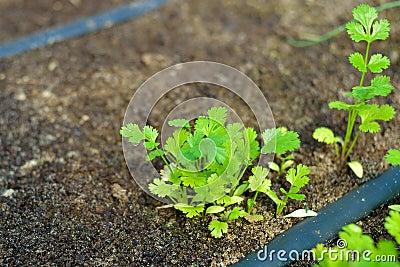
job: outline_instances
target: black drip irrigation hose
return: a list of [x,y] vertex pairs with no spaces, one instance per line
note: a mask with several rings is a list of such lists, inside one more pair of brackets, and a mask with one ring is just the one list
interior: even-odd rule
[[120,23],[132,18],[137,17],[158,8],[170,0],[140,0],[96,15],[87,17],[68,24],[48,29],[4,44],[0,45],[0,58],[2,58],[38,48],[46,45],[61,41],[105,28],[110,27],[115,24]]
[[[287,255],[291,251],[296,251],[300,256],[303,251],[308,251],[314,247],[319,243],[324,243],[336,236],[343,226],[358,221],[366,216],[381,205],[396,197],[400,194],[400,167],[390,169],[379,176],[363,184],[356,189],[350,192],[335,202],[326,206],[318,212],[318,216],[306,219],[290,228],[290,229],[276,237],[261,249],[257,251],[252,252],[233,266],[236,267],[247,267],[266,266],[271,267],[284,266],[290,263],[292,259]],[[281,250],[287,254],[280,256],[281,260],[278,259],[277,254]],[[276,252],[270,257],[272,251]]]

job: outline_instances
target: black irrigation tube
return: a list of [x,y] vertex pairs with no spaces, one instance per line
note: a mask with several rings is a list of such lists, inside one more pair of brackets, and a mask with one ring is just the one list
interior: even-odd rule
[[4,44],[0,44],[0,58],[6,57],[20,53],[74,37],[99,30],[141,15],[158,8],[170,0],[140,0],[96,15],[87,17],[64,25],[48,29]]
[[[387,202],[400,194],[400,167],[392,168],[373,179],[363,184],[333,203],[328,205],[320,210],[317,217],[308,218],[290,228],[290,229],[276,237],[263,248],[263,252],[253,251],[233,266],[237,267],[248,266],[246,267],[267,266],[271,267],[280,266],[284,266],[290,263],[288,252],[294,250],[300,253],[315,247],[317,243],[323,243],[335,237],[343,226],[357,221],[365,217],[371,212],[382,204]],[[267,257],[264,262],[258,259],[258,254],[263,260],[266,256],[264,252],[272,252],[272,250],[276,250],[273,258]],[[286,251],[286,255],[281,255],[281,258],[288,258],[287,261],[278,260],[277,253],[280,250]]]

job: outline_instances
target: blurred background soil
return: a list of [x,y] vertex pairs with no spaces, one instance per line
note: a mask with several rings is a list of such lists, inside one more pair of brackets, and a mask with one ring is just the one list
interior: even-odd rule
[[[220,239],[212,239],[207,228],[209,218],[188,219],[174,209],[155,210],[162,204],[149,196],[137,186],[125,165],[119,132],[126,106],[139,85],[154,73],[176,63],[194,60],[209,60],[227,64],[242,71],[255,81],[269,101],[277,126],[285,126],[300,133],[303,147],[295,153],[295,162],[309,165],[312,171],[310,184],[303,190],[307,195],[306,203],[314,210],[318,210],[388,168],[383,158],[389,148],[400,148],[398,113],[390,123],[384,123],[378,135],[362,135],[351,158],[360,160],[365,167],[365,177],[359,180],[349,170],[339,168],[331,148],[319,144],[310,137],[317,126],[329,126],[339,134],[344,135],[345,114],[328,109],[327,102],[338,99],[344,100],[343,93],[359,82],[359,75],[348,62],[347,56],[355,50],[363,50],[363,45],[356,45],[343,33],[324,43],[306,48],[294,48],[287,43],[287,37],[296,38],[324,33],[349,20],[352,8],[363,1],[333,1],[293,0],[273,1],[251,0],[198,0],[184,1],[174,0],[158,10],[116,26],[80,37],[0,60],[0,265],[174,266],[225,266],[237,261],[249,252],[258,248],[299,220],[274,217],[274,204],[266,197],[261,197],[255,209],[265,217],[264,221],[252,224],[240,219],[231,225],[228,234]],[[14,1],[4,0],[0,2],[0,43],[121,5],[127,1],[63,0]],[[386,54],[393,63],[385,73],[391,77],[396,91],[386,99],[377,99],[378,104],[386,102],[400,110],[399,80],[400,18],[399,8],[380,13],[392,22],[390,40],[373,45],[372,51]],[[205,86],[179,88],[154,110],[150,122],[156,126],[162,125],[166,110],[188,98],[204,95],[235,104],[223,90],[213,90]],[[382,206],[359,224],[377,240],[388,236],[382,225],[388,213],[386,206]],[[282,177],[271,176],[276,189],[283,184]],[[284,212],[289,212],[305,205],[291,203]],[[292,266],[310,266],[310,262],[298,262]],[[387,1],[366,1],[375,6]],[[247,109],[239,104],[234,108]],[[246,123],[252,123],[250,114]]]

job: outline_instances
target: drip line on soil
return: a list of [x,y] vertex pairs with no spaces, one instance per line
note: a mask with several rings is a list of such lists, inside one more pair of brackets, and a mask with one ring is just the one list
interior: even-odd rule
[[0,58],[4,58],[9,56],[36,49],[43,46],[96,31],[101,29],[110,27],[118,23],[123,22],[132,18],[138,17],[146,13],[154,10],[160,7],[170,0],[139,0],[114,9],[78,20],[74,22],[55,27],[29,35],[13,41],[0,45]]
[[[318,216],[306,219],[290,228],[290,229],[276,237],[262,248],[262,251],[258,250],[252,252],[233,266],[238,267],[246,266],[250,267],[263,266],[275,267],[288,265],[291,261],[288,256],[291,251],[297,251],[300,256],[303,251],[308,251],[314,247],[319,243],[324,243],[336,236],[343,226],[361,220],[381,205],[400,195],[400,167],[396,167],[388,170],[377,177],[368,181],[336,201],[326,206],[318,211]],[[280,250],[285,251],[286,255],[278,259],[277,254]],[[272,251],[276,252],[271,257],[269,256]]]

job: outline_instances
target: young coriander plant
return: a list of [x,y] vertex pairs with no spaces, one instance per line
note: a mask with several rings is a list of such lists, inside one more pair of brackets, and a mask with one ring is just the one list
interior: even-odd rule
[[[190,217],[209,215],[213,218],[208,227],[213,237],[220,238],[228,231],[228,223],[239,218],[244,218],[251,222],[261,220],[263,216],[252,212],[259,193],[264,193],[277,204],[277,214],[281,213],[289,198],[299,200],[304,200],[305,196],[298,193],[301,187],[308,182],[308,168],[303,165],[299,165],[296,170],[292,168],[288,171],[287,180],[291,185],[289,192],[281,188],[282,198],[271,190],[271,181],[267,178],[269,169],[259,166],[252,167],[252,175],[245,181],[243,177],[246,170],[253,165],[253,161],[262,153],[267,154],[276,152],[283,154],[299,147],[298,134],[290,131],[284,133],[278,129],[268,129],[262,135],[265,144],[260,151],[260,146],[257,140],[257,133],[253,128],[246,128],[240,123],[226,124],[227,109],[220,107],[214,107],[207,111],[207,116],[199,116],[192,127],[187,119],[179,119],[168,121],[168,125],[179,128],[167,140],[162,148],[157,140],[158,131],[151,126],[146,126],[141,130],[137,124],[127,124],[121,128],[120,134],[134,144],[142,142],[148,151],[147,160],[152,160],[159,156],[165,164],[164,169],[160,171],[161,178],[154,178],[148,189],[154,194],[162,198],[167,197],[173,202],[173,207]],[[254,195],[246,200],[247,205],[246,209],[241,205],[249,193]]]
[[388,152],[385,156],[386,161],[394,166],[400,165],[400,150],[392,149],[388,151]]
[[[369,266],[373,267],[386,266],[400,266],[398,259],[398,252],[395,242],[388,240],[381,240],[375,245],[374,240],[368,235],[363,234],[362,228],[354,224],[349,224],[351,225],[344,226],[339,234],[340,238],[346,241],[347,247],[339,247],[337,246],[330,250],[320,243],[313,250],[319,263],[318,265],[314,265],[314,267],[332,267],[339,266],[344,267],[349,266]],[[389,214],[384,225],[389,234],[396,240],[397,245],[400,245],[400,213],[392,210]],[[390,257],[394,257],[382,265],[383,262],[376,261],[376,260]],[[328,256],[330,251],[335,251],[335,259]]]
[[[275,171],[280,175],[284,174],[287,169],[291,167],[294,163],[294,157],[292,153],[285,156],[283,155],[285,154],[281,154],[277,153],[283,151],[277,151],[276,154],[277,159],[279,159],[280,163],[281,164],[279,164],[275,162],[270,162],[269,161],[268,166],[270,169]],[[276,130],[280,132],[277,134],[282,137],[287,134],[286,139],[290,140],[294,140],[293,146],[290,151],[299,148],[300,144],[300,140],[298,139],[298,135],[296,132],[290,131],[285,127],[280,127]]]
[[[389,121],[393,118],[395,111],[393,107],[387,104],[383,105],[373,104],[369,103],[372,98],[379,96],[386,97],[391,93],[394,88],[390,83],[390,77],[383,75],[375,76],[367,85],[365,79],[367,73],[376,74],[381,73],[390,66],[390,60],[386,57],[379,53],[370,55],[371,44],[375,41],[388,39],[390,29],[388,20],[384,19],[377,20],[378,15],[376,9],[366,4],[362,4],[353,9],[353,14],[354,20],[346,24],[347,32],[352,40],[356,42],[366,42],[366,48],[363,54],[356,52],[350,55],[349,60],[353,67],[357,69],[361,74],[360,80],[357,86],[353,87],[351,91],[344,94],[351,99],[351,103],[340,101],[329,102],[329,107],[333,109],[344,110],[348,113],[347,126],[344,138],[335,135],[333,131],[326,127],[317,128],[312,135],[317,141],[334,145],[337,156],[339,156],[342,162],[346,163],[361,133],[369,133],[373,134],[380,131],[380,124],[376,121]],[[363,173],[361,164],[356,161],[352,161],[347,163],[357,176],[361,178]],[[361,123],[356,123],[358,119]]]

